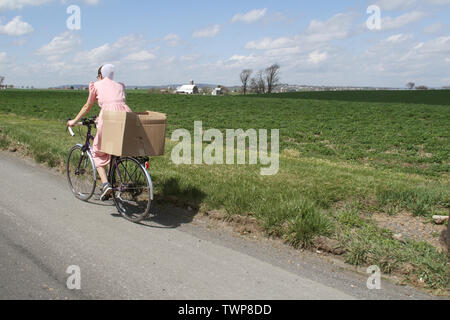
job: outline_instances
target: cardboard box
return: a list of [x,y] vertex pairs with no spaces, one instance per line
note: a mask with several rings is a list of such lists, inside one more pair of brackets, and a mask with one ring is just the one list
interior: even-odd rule
[[164,154],[166,131],[166,126],[167,118],[165,114],[149,111],[142,113],[129,113],[125,112],[103,111],[103,127],[101,147],[101,151],[105,153],[120,157],[155,156],[160,156]]

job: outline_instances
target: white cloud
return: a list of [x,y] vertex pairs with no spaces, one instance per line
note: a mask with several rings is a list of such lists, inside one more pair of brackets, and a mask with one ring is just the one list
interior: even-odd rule
[[413,79],[414,82],[429,85],[440,85],[439,75],[442,76],[444,60],[450,55],[450,37],[440,37],[424,42],[405,41],[401,42],[390,42],[383,40],[372,47],[359,57],[357,64],[361,66],[360,73],[370,74],[373,79],[393,79],[393,81],[402,81],[398,79],[404,79],[405,83]]
[[408,9],[416,3],[416,0],[381,0],[376,3],[376,5],[377,5],[383,10],[391,11],[396,10]]
[[447,58],[450,54],[450,36],[443,36],[431,40],[425,43],[419,47],[414,49],[418,50],[417,51],[417,54],[436,55],[444,56]]
[[143,36],[141,35],[130,34],[130,35],[123,36],[113,43],[112,48],[120,50],[122,52],[128,53],[142,49],[146,44],[147,42]]
[[391,36],[385,41],[393,43],[398,43],[406,41],[412,38],[412,35],[398,34],[396,35]]
[[[248,42],[245,46],[246,49],[263,50],[271,50],[271,54],[279,54],[282,52],[299,52],[299,46],[306,47],[306,46],[310,49],[317,49],[324,46],[329,42],[334,40],[347,38],[351,36],[352,32],[352,28],[355,18],[355,13],[339,13],[325,21],[321,21],[313,19],[304,32],[292,37],[268,38],[264,38],[260,40],[252,41]],[[276,48],[278,52],[274,51]]]
[[0,63],[5,63],[7,60],[7,53],[5,52],[0,52]]
[[305,32],[292,37],[268,38],[264,38],[260,40],[252,41],[248,42],[245,47],[246,49],[265,50],[284,49],[286,53],[288,48],[292,51],[298,52],[299,50],[298,46],[307,46],[311,49],[321,46],[331,41],[339,39],[343,39],[351,36],[352,32],[352,26],[355,19],[355,13],[349,13],[345,14],[340,13],[325,21],[321,21],[313,19],[308,26]]
[[429,5],[446,5],[450,4],[450,0],[381,0],[375,3],[383,10],[390,11],[402,10],[405,10],[413,8],[417,8],[420,5],[428,6]]
[[73,33],[69,31],[67,31],[55,37],[47,44],[43,46],[35,52],[39,55],[42,55],[50,57],[60,56],[69,53],[73,52],[81,43],[81,39]]
[[437,23],[432,24],[425,27],[423,31],[426,33],[430,34],[437,33],[440,31],[444,28],[444,24],[442,23],[437,22]]
[[107,43],[100,46],[90,50],[86,51],[79,52],[74,56],[74,61],[82,65],[89,66],[93,68],[96,66],[99,66],[105,63],[114,61],[119,58],[118,50],[113,50],[112,46],[108,43]]
[[263,8],[265,9],[255,9],[251,11],[244,14],[240,13],[236,14],[232,19],[232,23],[237,22],[251,23],[255,22],[259,20],[265,16],[267,12],[267,8]]
[[85,3],[89,5],[96,5],[100,3],[100,0],[84,0]]
[[192,54],[194,55],[185,55],[180,57],[179,60],[183,62],[193,62],[199,59],[200,57],[200,55],[196,54]]
[[[93,5],[91,6],[97,5],[102,1],[100,0],[58,0],[63,4],[73,4],[74,1],[82,2],[87,5]],[[47,0],[50,1],[54,1],[52,0]]]
[[303,48],[303,50],[300,46],[297,46],[293,47],[281,48],[271,49],[265,52],[266,56],[275,57],[283,57],[296,55],[300,54],[304,52],[306,48]]
[[327,52],[320,52],[316,50],[315,52],[310,53],[308,61],[313,64],[318,64],[327,60],[328,59],[328,55]]
[[343,39],[349,37],[351,33],[351,29],[355,18],[355,13],[339,13],[332,17],[326,21],[320,21],[313,19],[309,25],[306,31],[305,36],[307,41],[314,42],[326,42],[337,39]]
[[46,62],[33,67],[36,73],[48,70],[57,74],[62,74],[63,71],[71,71],[72,77],[78,76],[85,80],[86,75],[91,76],[100,65],[107,63],[113,63],[118,67],[123,66],[124,70],[133,69],[138,61],[139,65],[138,70],[147,69],[149,68],[148,62],[157,58],[154,52],[159,48],[155,48],[150,51],[145,49],[146,43],[144,36],[132,34],[121,37],[112,43],[105,43],[91,49],[79,51],[81,42],[76,33],[70,32],[66,32],[57,36],[46,45],[37,50],[36,54],[46,56]]
[[126,57],[125,60],[138,62],[142,62],[152,60],[156,58],[156,56],[152,53],[151,52],[146,50],[142,50],[142,51],[134,53],[131,54]]
[[32,26],[28,23],[23,21],[21,16],[15,16],[17,17],[13,18],[10,22],[5,25],[0,25],[0,34],[3,34],[11,36],[20,36],[28,34],[33,32],[34,30]]
[[425,1],[431,4],[440,5],[448,5],[450,4],[450,0],[427,0]]
[[389,17],[383,17],[381,26],[383,31],[397,29],[405,26],[411,23],[419,21],[423,19],[426,15],[424,12],[418,11],[413,11],[401,15],[395,18]]
[[295,41],[292,39],[286,37],[282,37],[280,38],[275,39],[269,38],[265,38],[261,40],[248,42],[245,47],[247,49],[251,49],[264,50],[271,49],[282,48],[290,46],[295,45]]
[[[9,10],[20,10],[28,6],[39,6],[56,1],[54,0],[0,0],[0,11]],[[99,4],[102,0],[75,0],[76,1],[85,3],[87,5],[95,5]],[[74,0],[70,1],[68,0],[59,0],[60,3],[65,4],[73,3]]]
[[179,35],[172,33],[170,33],[166,35],[163,40],[165,41],[167,45],[171,47],[175,47],[179,45],[180,43],[180,39]]
[[191,35],[195,38],[212,38],[216,36],[220,31],[221,30],[221,26],[219,25],[214,25],[200,30],[194,31],[193,35]]
[[37,6],[51,2],[53,0],[0,0],[0,10],[14,10],[21,9],[26,6]]

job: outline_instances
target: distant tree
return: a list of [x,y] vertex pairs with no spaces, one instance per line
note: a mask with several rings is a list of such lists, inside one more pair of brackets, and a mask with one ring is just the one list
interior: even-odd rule
[[250,88],[253,93],[260,94],[265,94],[266,92],[266,86],[264,70],[260,70],[256,75],[256,76],[251,79],[250,82]]
[[419,86],[418,87],[417,85],[416,90],[428,90],[428,87],[423,85]]
[[257,93],[259,93],[259,89],[258,84],[256,78],[251,78],[250,82],[249,86],[250,84],[250,91],[253,93],[259,94]]
[[257,79],[258,93],[263,94],[267,93],[266,92],[266,85],[264,77],[264,71],[262,70],[260,71],[259,71],[257,75]]
[[412,82],[408,82],[410,83],[407,83],[406,87],[411,90],[414,89],[415,85],[416,84]]
[[213,88],[209,87],[205,87],[202,89],[204,94],[207,95],[211,95],[211,94],[213,90]]
[[222,90],[224,95],[230,95],[230,91],[231,92],[228,87],[222,86]]
[[249,81],[252,73],[253,71],[249,69],[246,69],[241,72],[240,77],[242,84],[242,91],[244,95],[246,95]]
[[267,85],[267,93],[272,93],[274,89],[275,89],[279,82],[279,74],[280,66],[277,64],[273,64],[265,70],[264,75],[265,73],[265,78]]

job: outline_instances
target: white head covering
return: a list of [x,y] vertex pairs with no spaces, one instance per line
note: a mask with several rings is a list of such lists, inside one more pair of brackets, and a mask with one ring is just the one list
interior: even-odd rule
[[104,78],[109,78],[110,80],[114,80],[114,74],[115,70],[114,66],[110,64],[107,64],[103,66],[101,70],[102,76]]

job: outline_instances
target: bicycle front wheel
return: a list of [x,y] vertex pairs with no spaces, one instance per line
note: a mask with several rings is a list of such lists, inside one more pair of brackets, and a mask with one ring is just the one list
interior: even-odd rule
[[120,214],[126,219],[134,223],[138,223],[148,218],[150,212],[151,202],[153,198],[153,188],[151,179],[148,173],[142,164],[137,159],[131,158],[122,158],[117,160],[115,168],[112,168],[111,183],[113,190],[113,198],[116,206]]
[[88,201],[93,195],[95,191],[97,175],[96,169],[92,155],[88,152],[83,152],[83,146],[78,145],[73,147],[69,154],[66,166],[66,169],[69,186],[76,198],[83,201]]

